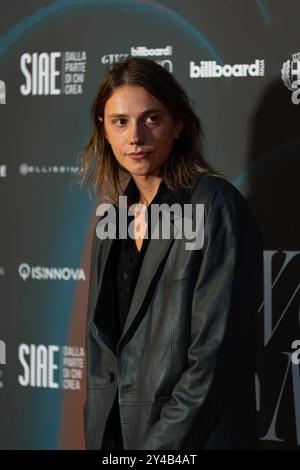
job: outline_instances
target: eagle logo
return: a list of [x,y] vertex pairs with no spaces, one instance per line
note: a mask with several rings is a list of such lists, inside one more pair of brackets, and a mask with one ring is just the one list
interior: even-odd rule
[[284,84],[290,91],[294,91],[294,87],[293,89],[292,84],[290,77],[290,60],[285,61],[282,66],[281,73],[282,79]]

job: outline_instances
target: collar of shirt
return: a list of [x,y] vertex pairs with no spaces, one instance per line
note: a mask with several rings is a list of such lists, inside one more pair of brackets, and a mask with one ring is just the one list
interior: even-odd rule
[[[190,194],[188,190],[171,191],[168,187],[164,180],[161,180],[159,187],[155,196],[149,205],[148,210],[152,203],[153,204],[163,204],[163,203],[171,205],[175,203],[180,203],[180,204],[188,202]],[[125,189],[124,193],[128,198],[129,206],[139,201],[139,192],[137,187],[133,178],[131,177]]]

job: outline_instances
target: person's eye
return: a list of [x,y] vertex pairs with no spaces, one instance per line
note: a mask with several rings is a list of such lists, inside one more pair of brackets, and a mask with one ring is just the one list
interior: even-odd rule
[[160,118],[160,116],[158,115],[152,115],[150,116],[149,116],[146,118],[150,124],[154,124],[159,122]]
[[117,124],[118,126],[122,126],[126,123],[126,119],[124,118],[118,118],[114,120],[113,119],[113,124]]

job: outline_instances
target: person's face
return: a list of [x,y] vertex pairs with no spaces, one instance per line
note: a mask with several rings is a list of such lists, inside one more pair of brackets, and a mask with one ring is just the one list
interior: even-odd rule
[[113,152],[120,165],[133,175],[139,176],[160,175],[160,171],[161,167],[168,158],[172,149],[173,139],[178,137],[182,128],[182,122],[175,123],[171,114],[163,104],[145,89],[140,86],[131,86],[125,85],[116,89],[106,103],[104,111],[104,127],[106,137],[111,146]]

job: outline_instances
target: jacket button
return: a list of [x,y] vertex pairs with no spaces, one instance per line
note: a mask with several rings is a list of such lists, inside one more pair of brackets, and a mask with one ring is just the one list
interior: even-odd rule
[[109,377],[111,383],[113,383],[115,379],[115,377],[114,373],[110,372]]

